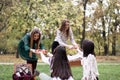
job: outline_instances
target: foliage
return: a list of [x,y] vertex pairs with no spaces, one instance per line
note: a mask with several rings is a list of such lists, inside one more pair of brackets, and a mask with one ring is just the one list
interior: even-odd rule
[[[11,2],[11,5],[7,5],[3,6],[6,8],[2,8],[2,12],[1,13],[4,17],[5,15],[8,22],[6,26],[6,29],[2,29],[1,27],[1,34],[2,34],[8,37],[1,37],[3,38],[7,41],[4,42],[8,45],[5,46],[8,52],[14,51],[14,47],[17,47],[17,44],[23,35],[27,32],[31,30],[34,26],[38,26],[41,30],[44,37],[44,38],[48,38],[46,36],[48,36],[49,42],[47,39],[44,39],[45,44],[48,44],[44,47],[47,47],[48,50],[50,47],[50,45],[49,40],[51,42],[53,41],[56,28],[58,28],[61,24],[61,20],[64,20],[62,19],[67,18],[71,20],[71,23],[75,24],[74,23],[73,21],[78,21],[74,18],[78,17],[76,16],[78,13],[77,8],[75,9],[76,5],[75,7],[71,2],[71,1],[66,2],[64,1],[58,1],[54,2],[38,0],[36,1],[33,0],[19,1],[20,0]],[[4,1],[3,4],[8,2],[6,1]],[[1,15],[1,20],[3,20],[3,18]],[[4,30],[6,31],[5,34],[4,32],[3,34]],[[79,25],[77,24],[78,28],[80,24]],[[71,12],[74,11],[75,13]],[[80,10],[79,13],[80,15]],[[76,30],[75,27],[74,29]],[[46,40],[48,41],[47,43]],[[5,23],[4,21],[3,23]],[[45,37],[44,35],[45,34]],[[2,49],[2,46],[1,47]]]
[[[50,52],[51,45],[55,37],[56,33],[56,29],[60,27],[61,26],[61,22],[64,18],[68,18],[69,19],[71,24],[70,25],[73,31],[75,40],[76,40],[79,45],[81,45],[80,42],[82,38],[83,24],[82,26],[83,20],[83,13],[84,11],[82,10],[83,6],[83,4],[81,1],[77,0],[76,1],[77,4],[73,4],[73,0],[1,0],[0,5],[0,47],[0,51],[4,51],[3,50],[9,53],[15,53],[17,49],[16,49],[19,42],[26,32],[30,32],[30,31],[34,26],[38,26],[41,30],[43,35],[43,43],[45,44],[46,50],[47,48]],[[120,22],[119,19],[119,13],[116,13],[115,15],[115,9],[119,11],[119,2],[116,0],[110,0],[107,2],[108,6],[104,6],[107,4],[100,4],[100,3],[96,1],[97,5],[98,4],[94,9],[93,7],[94,13],[89,16],[85,16],[86,20],[86,29],[85,33],[86,33],[85,37],[94,41],[96,46],[95,49],[95,50],[99,55],[103,55],[104,43],[110,43],[114,40],[113,39],[110,35],[114,37],[113,35],[115,35],[115,25],[117,25],[118,32],[117,36],[119,33],[119,27],[118,27]],[[100,34],[102,34],[104,29],[103,29],[101,17],[104,17],[105,25],[105,29],[107,30],[108,28],[108,31],[105,31],[107,40],[105,41],[103,40],[103,36]],[[88,0],[88,5],[89,5],[95,2],[95,0]],[[120,45],[119,40],[116,36],[116,43]],[[113,45],[109,44],[109,51],[113,51],[111,49],[111,46]],[[116,48],[118,52],[118,45],[116,45],[117,48]],[[118,17],[116,20],[116,16]],[[115,19],[115,22],[111,22],[114,21]],[[86,30],[89,29],[89,31]],[[115,4],[110,4],[113,3]],[[97,0],[99,1],[101,0]]]

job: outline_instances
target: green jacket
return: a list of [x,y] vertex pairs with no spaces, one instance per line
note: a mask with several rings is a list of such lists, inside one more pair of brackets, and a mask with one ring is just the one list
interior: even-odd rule
[[[20,41],[18,45],[18,51],[22,59],[32,61],[37,61],[38,59],[35,53],[32,53],[32,57],[29,56],[30,48],[30,33],[27,33]],[[37,45],[38,44],[33,41],[33,48],[31,49],[36,49]],[[40,42],[40,49],[44,49],[44,47]]]

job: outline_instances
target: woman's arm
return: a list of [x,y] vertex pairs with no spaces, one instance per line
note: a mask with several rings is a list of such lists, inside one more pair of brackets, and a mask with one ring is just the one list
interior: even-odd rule
[[69,55],[67,56],[69,61],[73,61],[78,59],[82,59],[83,57],[83,52],[79,50],[76,50],[79,52],[77,54],[70,56]]
[[50,65],[50,57],[46,57],[43,53],[40,53],[41,58],[44,63],[46,63]]
[[69,31],[70,39],[70,40],[73,45],[77,45],[77,44],[74,39],[73,33],[71,29],[71,27]]
[[53,55],[49,52],[48,51],[47,56],[52,57]]

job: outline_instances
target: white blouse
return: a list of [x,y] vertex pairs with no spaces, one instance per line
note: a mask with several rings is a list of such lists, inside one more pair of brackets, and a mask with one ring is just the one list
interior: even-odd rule
[[[46,57],[43,53],[39,54],[41,55],[41,58],[43,62],[49,64],[47,65],[51,65],[51,61],[52,57]],[[58,77],[53,77],[52,80],[63,80]],[[74,80],[72,76],[71,76],[67,79],[65,80]],[[52,71],[53,70],[49,71],[52,72]]]
[[[57,33],[54,41],[56,41],[62,46],[68,46],[67,43],[68,38],[66,34],[62,33],[59,29],[57,29]],[[69,31],[69,36],[70,40],[73,45],[77,45],[74,39],[72,29],[71,31],[71,27]]]
[[83,76],[82,80],[96,80],[96,76],[97,78],[99,74],[98,72],[97,63],[95,56],[91,54],[89,54],[88,57],[84,57],[81,62],[81,63],[83,66]]

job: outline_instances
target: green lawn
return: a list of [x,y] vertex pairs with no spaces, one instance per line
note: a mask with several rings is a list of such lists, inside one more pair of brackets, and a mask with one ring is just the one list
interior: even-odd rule
[[[98,67],[100,75],[99,76],[99,80],[120,80],[120,63],[98,63]],[[0,65],[0,80],[12,80],[12,76],[14,68],[14,66],[12,65]],[[82,67],[81,66],[79,67],[72,67],[72,71],[74,79],[76,80],[80,80],[82,76]],[[49,75],[50,74],[49,70],[49,66],[47,65],[38,65],[37,70],[41,71],[39,72],[44,72],[48,74]],[[39,78],[36,79],[39,80]]]

